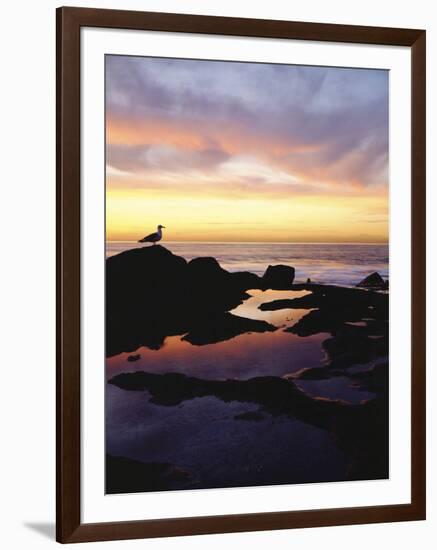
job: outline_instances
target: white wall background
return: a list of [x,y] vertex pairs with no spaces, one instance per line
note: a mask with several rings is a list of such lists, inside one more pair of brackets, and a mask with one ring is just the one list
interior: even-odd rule
[[[55,487],[55,116],[55,9],[59,4],[53,0],[23,1],[2,4],[0,107],[0,225],[0,262],[1,361],[0,404],[1,437],[0,470],[1,544],[6,549],[45,549],[54,546]],[[428,289],[428,311],[437,308],[436,274],[436,256],[431,249],[437,228],[433,207],[437,202],[437,189],[432,184],[437,175],[437,163],[433,154],[437,145],[436,113],[437,79],[437,18],[432,0],[418,0],[408,3],[395,0],[355,2],[348,0],[308,0],[304,2],[224,0],[118,0],[84,1],[77,0],[68,4],[79,6],[177,12],[354,24],[425,28],[428,32],[428,276],[431,283]],[[194,549],[207,547],[211,549],[247,544],[254,548],[327,548],[360,550],[385,545],[401,550],[415,546],[426,550],[434,547],[437,534],[437,475],[431,466],[428,472],[428,520],[424,522],[356,526],[126,542],[94,543],[95,548]],[[428,312],[429,364],[428,375],[428,464],[436,463],[437,408],[432,398],[436,383],[432,343],[437,323]]]

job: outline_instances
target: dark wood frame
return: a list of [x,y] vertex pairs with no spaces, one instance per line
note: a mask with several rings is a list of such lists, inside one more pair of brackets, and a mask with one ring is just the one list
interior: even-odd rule
[[[62,543],[279,529],[425,519],[426,505],[425,379],[425,82],[426,35],[424,30],[402,29],[204,16],[63,7],[57,10],[57,496],[56,539]],[[232,515],[86,524],[81,524],[80,457],[80,325],[81,321],[80,298],[80,27],[96,27],[293,39],[402,46],[410,47],[412,57],[412,393],[411,503],[379,506]]]

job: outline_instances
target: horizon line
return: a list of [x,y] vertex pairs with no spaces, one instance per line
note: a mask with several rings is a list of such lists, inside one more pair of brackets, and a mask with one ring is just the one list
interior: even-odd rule
[[[331,244],[354,245],[389,245],[389,241],[206,241],[184,240],[170,240],[164,242],[170,244],[174,243],[179,244],[187,243],[188,244]],[[106,239],[105,243],[138,243],[138,241],[134,239]]]

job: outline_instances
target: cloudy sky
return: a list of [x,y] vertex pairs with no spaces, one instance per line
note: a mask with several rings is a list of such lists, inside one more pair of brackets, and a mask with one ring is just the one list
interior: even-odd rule
[[388,238],[388,75],[387,71],[116,56],[106,56],[107,214],[107,235],[110,240],[137,239],[161,224],[167,226],[167,240],[314,242],[385,242]]

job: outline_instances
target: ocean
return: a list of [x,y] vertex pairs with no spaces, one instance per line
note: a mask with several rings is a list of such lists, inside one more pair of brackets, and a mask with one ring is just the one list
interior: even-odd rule
[[[384,279],[389,277],[389,244],[311,243],[231,243],[209,242],[170,242],[163,241],[161,244],[170,250],[175,254],[183,257],[187,260],[201,256],[211,256],[217,259],[221,266],[228,271],[249,271],[262,276],[268,265],[281,264],[293,266],[296,270],[295,282],[302,282],[309,278],[315,283],[334,284],[348,286],[354,286],[370,273],[377,271]],[[106,258],[126,250],[143,246],[133,241],[108,241],[106,248]]]

